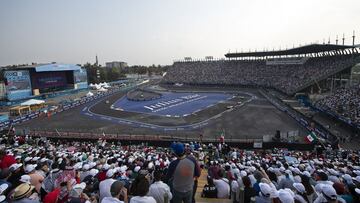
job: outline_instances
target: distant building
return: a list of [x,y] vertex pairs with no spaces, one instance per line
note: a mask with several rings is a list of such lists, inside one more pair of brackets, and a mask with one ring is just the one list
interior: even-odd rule
[[117,68],[122,69],[128,67],[128,64],[125,62],[118,61],[114,61],[112,62],[106,62],[106,68]]

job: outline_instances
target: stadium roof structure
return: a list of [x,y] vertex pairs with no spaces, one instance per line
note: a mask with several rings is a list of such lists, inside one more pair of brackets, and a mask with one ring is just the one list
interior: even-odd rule
[[63,71],[74,71],[79,70],[82,68],[78,65],[72,64],[62,64],[54,63],[50,63],[48,64],[37,64],[27,65],[13,66],[3,67],[7,70],[12,70],[31,69],[35,69],[36,72],[44,72]]
[[294,48],[290,49],[273,51],[248,52],[234,53],[229,53],[225,54],[225,57],[229,58],[246,57],[257,57],[274,56],[295,55],[306,54],[319,53],[333,51],[338,51],[357,47],[355,46],[345,45],[325,44],[309,44],[311,45],[307,45]]

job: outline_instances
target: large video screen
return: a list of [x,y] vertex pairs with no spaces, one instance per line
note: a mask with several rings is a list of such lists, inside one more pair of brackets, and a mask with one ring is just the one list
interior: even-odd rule
[[85,69],[82,69],[74,71],[74,83],[80,83],[87,82],[87,73]]
[[66,73],[64,72],[43,72],[39,73],[35,73],[33,76],[33,82],[34,88],[42,89],[49,88],[57,88],[66,87],[67,85]]
[[12,100],[23,99],[28,97],[32,95],[32,93],[30,77],[29,71],[25,70],[19,70],[17,71],[5,71],[4,74],[6,86],[7,95],[7,99],[11,101]]
[[25,90],[31,90],[31,85],[29,72],[25,70],[20,70],[22,71],[5,71],[4,76],[5,74],[6,82],[6,87],[8,92],[12,91]]

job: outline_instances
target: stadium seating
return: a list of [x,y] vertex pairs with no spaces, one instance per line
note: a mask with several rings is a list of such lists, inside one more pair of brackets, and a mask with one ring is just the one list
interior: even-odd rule
[[233,85],[254,86],[258,86],[276,89],[287,94],[293,94],[315,82],[351,66],[353,62],[351,55],[341,55],[339,56],[330,56],[309,58],[304,64],[291,64],[267,65],[266,60],[230,60],[208,61],[175,62],[164,77],[163,82],[171,84],[180,83],[194,85]]
[[352,123],[358,126],[360,126],[360,87],[356,86],[348,88],[342,88],[337,90],[328,96],[316,102],[315,105],[316,106],[321,109],[327,111],[329,111],[333,113],[338,116],[346,119]]
[[[284,203],[293,202],[326,202],[330,199],[336,202],[359,202],[360,194],[360,168],[358,152],[341,150],[335,151],[325,148],[316,152],[304,151],[292,151],[277,149],[262,151],[245,151],[230,147],[225,143],[208,144],[192,143],[172,143],[169,148],[141,145],[132,145],[122,146],[99,139],[97,143],[84,141],[80,142],[65,140],[50,141],[42,138],[2,136],[1,143],[3,147],[0,151],[0,201],[15,202],[42,202],[46,203],[71,202],[98,202],[101,197],[104,203],[115,201],[108,195],[115,194],[112,190],[118,191],[122,188],[121,198],[126,196],[130,198],[130,203],[140,199],[147,200],[141,202],[155,202],[156,193],[145,193],[150,185],[153,190],[166,192],[164,200],[174,197],[174,193],[169,195],[170,189],[163,183],[154,180],[160,174],[169,174],[171,163],[179,163],[179,149],[198,166],[202,167],[203,174],[199,176],[195,198],[196,202],[237,202],[280,202]],[[216,197],[207,197],[205,188],[213,187]],[[171,185],[180,179],[164,182]],[[138,186],[139,181],[148,181]],[[186,175],[189,171],[182,171],[181,174]],[[115,199],[119,197],[114,195]]]

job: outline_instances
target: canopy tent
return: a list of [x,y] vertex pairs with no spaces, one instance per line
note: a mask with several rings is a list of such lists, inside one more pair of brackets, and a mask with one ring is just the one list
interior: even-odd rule
[[93,93],[89,91],[86,95],[88,97],[90,97],[94,95]]
[[31,100],[28,100],[20,104],[20,106],[26,106],[37,105],[45,103],[45,101],[43,100],[33,99],[29,99]]

